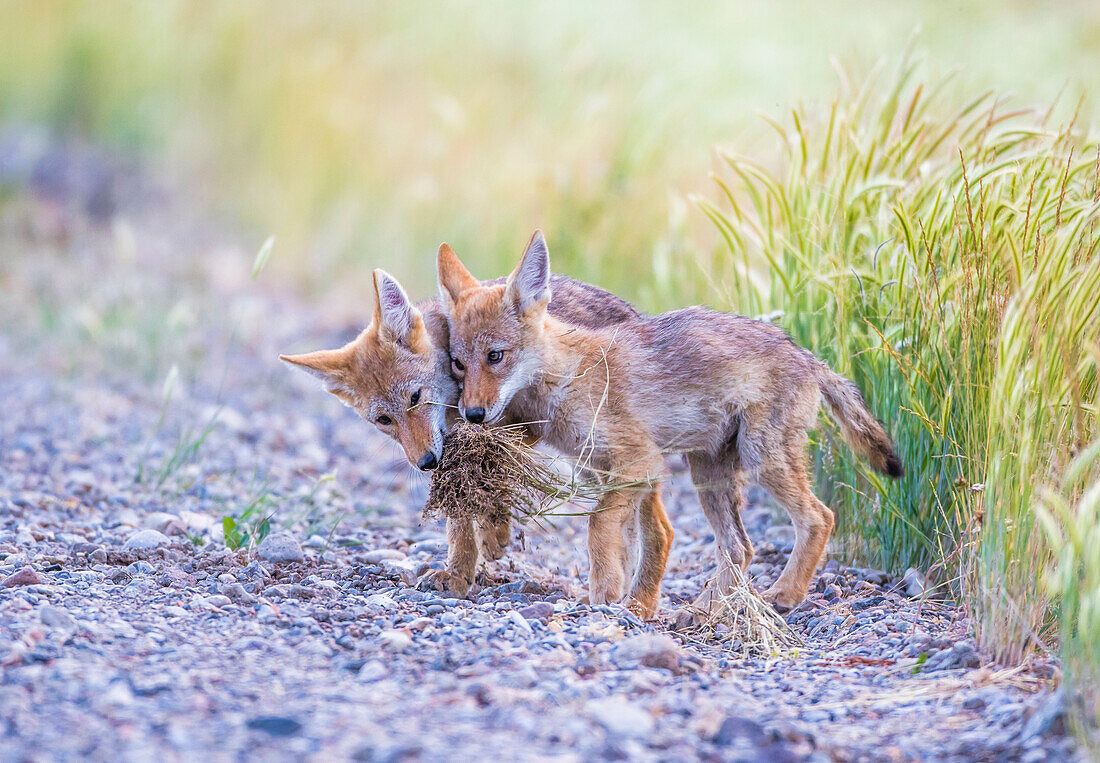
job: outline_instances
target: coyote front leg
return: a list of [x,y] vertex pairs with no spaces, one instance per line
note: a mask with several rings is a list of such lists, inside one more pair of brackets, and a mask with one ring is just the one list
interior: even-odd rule
[[506,552],[511,541],[511,517],[507,516],[502,522],[492,522],[488,520],[478,520],[477,525],[477,533],[482,556],[487,561],[495,561],[501,558]]
[[420,582],[420,586],[449,592],[458,597],[465,597],[474,580],[479,554],[477,534],[472,520],[466,519],[459,520],[448,518],[446,524],[448,540],[448,556],[444,570],[430,571]]
[[589,601],[593,606],[621,600],[625,591],[625,565],[627,553],[625,537],[626,524],[630,521],[636,508],[629,495],[621,491],[614,491],[602,496],[589,518],[588,546],[590,563],[589,582]]
[[790,557],[776,582],[762,595],[782,612],[796,607],[806,596],[809,586],[835,524],[833,512],[813,494],[806,467],[806,458],[801,447],[791,446],[783,458],[770,461],[760,473],[761,482],[790,515],[795,528],[795,544]]

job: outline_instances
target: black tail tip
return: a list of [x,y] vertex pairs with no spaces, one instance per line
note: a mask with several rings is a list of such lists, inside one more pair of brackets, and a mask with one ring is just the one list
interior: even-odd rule
[[894,479],[899,479],[903,477],[905,473],[904,467],[900,458],[896,453],[890,452],[886,457],[883,470],[885,475]]

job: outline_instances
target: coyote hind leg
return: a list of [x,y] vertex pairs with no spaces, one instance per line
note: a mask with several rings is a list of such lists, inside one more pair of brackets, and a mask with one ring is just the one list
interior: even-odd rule
[[663,577],[674,534],[673,528],[665,510],[659,489],[655,489],[642,499],[637,519],[639,525],[641,542],[641,550],[631,594],[641,616],[647,619],[653,617],[657,609],[660,593],[660,584]]
[[765,462],[759,476],[761,482],[791,517],[795,528],[795,544],[790,558],[776,581],[763,595],[781,611],[792,609],[804,599],[834,526],[834,514],[813,494],[809,479],[803,443],[790,443],[781,456]]
[[736,578],[733,568],[738,567],[742,573],[746,571],[754,552],[742,522],[740,514],[743,504],[744,473],[736,448],[730,447],[717,456],[701,453],[690,454],[688,460],[693,480],[705,515],[715,534],[717,575],[713,585],[708,584],[694,604],[695,609],[711,612],[716,603],[730,591]]

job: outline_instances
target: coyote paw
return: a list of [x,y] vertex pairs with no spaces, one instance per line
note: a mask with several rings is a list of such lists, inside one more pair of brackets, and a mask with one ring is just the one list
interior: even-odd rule
[[653,619],[655,617],[657,608],[656,602],[650,603],[645,603],[635,598],[632,598],[624,604],[630,611],[640,619],[644,621]]
[[785,614],[789,612],[799,605],[804,598],[804,593],[788,588],[774,585],[761,594],[764,600],[771,604],[774,609],[781,614]]
[[490,537],[482,537],[480,546],[482,557],[487,561],[496,561],[502,558],[508,550],[508,543],[501,544],[498,539]]
[[465,597],[470,589],[472,581],[457,575],[446,569],[440,570],[431,570],[421,577],[417,585],[418,590],[448,592],[459,598]]

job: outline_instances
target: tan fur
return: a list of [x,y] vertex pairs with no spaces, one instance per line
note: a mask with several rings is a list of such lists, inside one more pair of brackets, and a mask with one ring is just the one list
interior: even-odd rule
[[[699,308],[690,308],[602,329],[564,325],[545,310],[546,284],[539,279],[550,268],[542,241],[535,262],[531,247],[505,286],[475,286],[457,258],[440,258],[440,281],[448,300],[452,357],[465,367],[460,409],[485,408],[490,424],[506,408],[549,443],[601,472],[630,480],[661,475],[664,453],[685,453],[706,515],[715,532],[718,569],[717,590],[703,592],[702,606],[733,584],[732,564],[746,569],[754,553],[740,521],[741,491],[746,476],[760,481],[790,514],[796,529],[795,549],[783,572],[766,595],[780,607],[793,607],[804,597],[834,524],[832,512],[811,493],[805,454],[808,428],[814,426],[823,393],[856,448],[886,470],[899,462],[887,435],[864,407],[856,389],[768,323]],[[603,498],[589,524],[590,598],[596,603],[625,595],[622,534],[633,512],[644,511],[650,494],[614,492]],[[648,612],[655,604],[671,537],[660,521],[642,522],[642,570],[630,594]],[[498,363],[487,363],[490,350],[503,353]]]
[[[321,379],[326,389],[399,443],[413,466],[428,454],[441,455],[442,436],[457,416],[458,385],[450,370],[448,323],[436,299],[413,306],[392,277],[378,269],[374,274],[374,308],[371,323],[356,338],[341,348],[296,355],[281,355],[280,359],[303,368]],[[491,560],[500,559],[510,542],[510,523],[475,528],[472,523],[447,520],[447,533],[450,545],[447,569],[432,580],[457,595],[465,595],[471,583],[479,556]],[[638,313],[627,303],[604,290],[560,276],[553,281],[557,295],[548,309],[565,320],[590,325],[609,325],[639,318]],[[454,252],[445,244],[440,249],[440,257]],[[410,397],[417,391],[421,396],[414,406]],[[380,415],[389,418],[388,424],[379,422]]]

